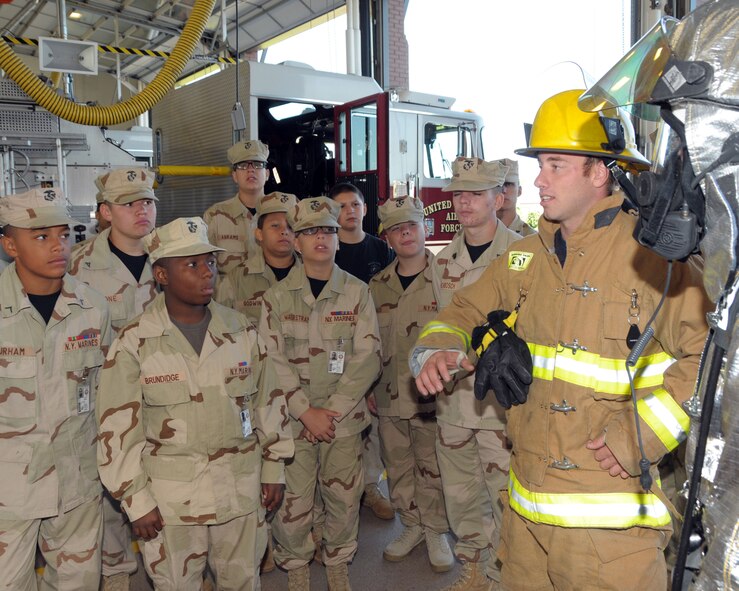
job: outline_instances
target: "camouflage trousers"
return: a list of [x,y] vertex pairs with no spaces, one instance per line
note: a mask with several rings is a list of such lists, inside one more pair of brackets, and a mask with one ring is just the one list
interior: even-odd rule
[[44,591],[97,591],[100,583],[101,567],[102,510],[99,496],[61,515],[42,519],[20,520],[0,520],[0,587],[21,591],[37,591],[37,581],[35,567],[36,552],[37,546],[46,562],[43,575],[38,588]]
[[510,454],[503,430],[468,429],[439,421],[436,446],[448,520],[452,530],[457,538],[455,553],[460,562],[483,562],[487,564],[487,576],[496,581],[500,581],[500,564],[496,556],[499,540],[503,507],[498,495],[499,491],[507,488]]
[[364,488],[371,484],[377,484],[380,480],[385,467],[381,458],[381,452],[379,438],[379,424],[377,416],[371,415],[371,423],[363,432],[362,442],[363,442],[362,460],[364,468]]
[[132,535],[131,526],[125,514],[121,509],[119,502],[114,500],[106,490],[103,494],[102,506],[104,525],[102,547],[102,573],[105,578],[120,573],[132,574],[137,570],[138,564],[132,546]]
[[379,421],[379,429],[382,458],[387,469],[390,498],[393,507],[398,513],[403,524],[407,527],[421,525],[437,533],[445,533],[449,530],[444,505],[444,499],[435,446],[437,425],[434,415],[404,419],[398,417],[380,416]]
[[153,540],[140,542],[145,569],[158,591],[201,591],[206,562],[215,578],[217,589],[225,591],[260,591],[259,566],[267,544],[267,532],[264,509],[260,508],[256,511],[221,524],[211,525],[166,525]]
[[314,501],[317,487],[324,505],[325,521],[323,528],[323,562],[328,567],[350,562],[356,552],[360,502],[363,489],[362,446],[360,433],[352,436],[337,438],[329,443],[312,444],[304,439],[295,439],[295,456],[285,462],[286,487],[284,499],[272,523],[273,534],[276,542],[274,550],[275,562],[284,570],[293,570],[309,563],[313,556],[315,547],[311,535],[314,524]]

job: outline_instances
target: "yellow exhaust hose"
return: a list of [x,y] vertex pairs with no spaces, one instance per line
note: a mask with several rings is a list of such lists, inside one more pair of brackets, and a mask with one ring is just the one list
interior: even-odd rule
[[164,176],[230,176],[233,168],[226,166],[208,166],[186,165],[161,165],[155,168],[157,174]]
[[57,94],[43,83],[38,78],[15,54],[7,43],[0,43],[0,67],[18,84],[21,89],[42,107],[58,117],[78,124],[96,126],[110,126],[134,119],[154,106],[170,91],[190,58],[196,45],[200,40],[216,0],[197,0],[187,21],[180,37],[171,55],[154,79],[143,91],[118,104],[107,106],[93,106],[79,105]]

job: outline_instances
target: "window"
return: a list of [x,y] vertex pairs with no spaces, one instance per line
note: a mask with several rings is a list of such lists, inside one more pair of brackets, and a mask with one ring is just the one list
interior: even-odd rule
[[424,126],[424,174],[426,178],[446,179],[452,176],[451,163],[457,156],[471,156],[472,139],[470,130],[462,126],[454,126],[429,122]]

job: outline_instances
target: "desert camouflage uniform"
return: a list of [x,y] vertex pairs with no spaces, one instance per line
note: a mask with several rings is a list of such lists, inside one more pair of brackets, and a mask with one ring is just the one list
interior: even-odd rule
[[[258,325],[261,316],[263,295],[271,286],[275,285],[278,281],[269,265],[266,263],[261,249],[257,248],[248,258],[229,271],[227,275],[219,280],[216,290],[215,299],[223,305],[229,307],[246,315],[253,324]],[[302,266],[300,259],[296,256],[294,266]]]
[[[318,298],[314,298],[303,268],[293,268],[287,277],[265,293],[260,331],[267,343],[268,365],[274,365],[279,387],[285,391],[296,447],[295,458],[286,464],[286,485],[285,498],[272,523],[276,543],[275,562],[286,570],[296,569],[308,563],[313,556],[315,547],[311,535],[316,477],[325,508],[323,562],[328,567],[350,562],[356,550],[360,499],[363,488],[361,453],[361,432],[370,423],[365,395],[379,373],[381,364],[379,334],[374,306],[367,285],[335,266],[331,276]],[[329,443],[312,444],[300,436],[304,426],[298,419],[310,407],[326,408],[342,413],[335,421],[336,438]],[[345,352],[343,374],[328,373],[330,351]]]
[[[457,539],[455,553],[461,562],[488,562],[488,576],[495,580],[500,579],[497,561],[491,551],[496,549],[503,509],[497,493],[507,487],[510,454],[506,445],[504,412],[491,395],[481,402],[476,399],[473,392],[474,376],[468,375],[458,379],[437,398],[438,435],[436,445],[449,523]],[[470,258],[462,232],[458,233],[450,244],[437,254],[433,266],[434,288],[440,310],[448,305],[455,291],[476,281],[488,265],[505,251],[509,245],[521,237],[498,221],[494,239],[489,248],[473,263]]]
[[225,249],[225,252],[216,252],[219,273],[221,277],[226,274],[246,258],[259,249],[255,237],[255,231],[257,227],[257,216],[252,214],[250,210],[242,204],[237,193],[233,198],[215,204],[208,208],[203,215],[203,219],[208,227],[208,240],[213,245]]
[[[142,312],[157,294],[157,287],[153,277],[151,264],[147,262],[138,282],[132,275],[123,262],[111,252],[109,244],[110,227],[88,241],[76,245],[70,263],[69,273],[90,286],[105,297],[111,313],[112,330],[117,334],[122,328]],[[112,500],[108,494],[103,495],[103,512],[105,527],[102,552],[103,560],[103,575],[107,577],[120,573],[133,573],[137,568],[137,562],[132,546],[132,539],[130,527],[118,503]]]
[[[102,535],[101,490],[95,459],[96,424],[94,410],[99,375],[110,340],[110,317],[103,297],[66,274],[51,318],[45,323],[24,292],[13,262],[0,277],[0,448],[0,580],[3,587],[24,590],[36,590],[34,563],[37,542],[47,563],[41,584],[48,588],[73,591],[98,591],[101,565],[100,544]],[[88,405],[78,392],[86,383],[89,388]]]
[[[161,293],[139,318],[121,331],[108,356],[102,378],[98,414],[100,426],[98,462],[102,480],[114,498],[118,499],[132,522],[158,507],[166,526],[154,540],[143,542],[144,565],[158,589],[199,589],[209,544],[220,549],[209,557],[220,589],[258,589],[258,564],[265,550],[264,511],[261,505],[261,484],[284,482],[283,459],[292,455],[293,447],[288,428],[285,400],[279,392],[259,388],[264,351],[253,326],[241,315],[212,301],[208,306],[212,316],[199,358],[183,334],[172,324]],[[243,408],[249,411],[253,433],[244,438],[240,414]],[[238,519],[248,522],[250,531],[231,521]],[[235,552],[239,559],[228,560]]]
[[536,233],[536,230],[523,221],[517,213],[516,216],[512,222],[507,228],[511,230],[524,237],[531,235]]
[[448,529],[440,475],[435,452],[436,434],[435,405],[432,399],[422,399],[417,390],[408,363],[408,356],[422,327],[436,316],[437,306],[433,290],[432,270],[433,254],[427,250],[425,268],[404,291],[401,286],[395,261],[372,278],[369,285],[377,313],[382,346],[383,373],[374,390],[380,426],[379,430],[382,458],[387,470],[391,503],[406,527],[422,525],[437,533],[445,533]]

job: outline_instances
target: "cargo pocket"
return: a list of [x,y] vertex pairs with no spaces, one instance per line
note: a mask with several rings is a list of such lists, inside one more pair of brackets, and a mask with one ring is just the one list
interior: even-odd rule
[[15,441],[11,438],[4,440],[0,448],[0,472],[2,476],[2,482],[0,486],[0,501],[4,511],[12,511],[15,507],[19,508],[26,504],[28,491],[28,467],[32,459],[33,447],[20,441]]
[[188,437],[188,427],[191,421],[192,406],[189,385],[185,382],[166,383],[143,385],[142,389],[144,401],[148,408],[146,410],[148,416],[145,422],[146,437],[155,441],[160,441],[163,445],[172,444],[182,445],[187,443]]
[[3,359],[7,364],[0,364],[0,380],[4,389],[0,400],[0,417],[3,417],[3,421],[10,430],[21,430],[20,427],[35,423],[37,397],[36,392],[36,356],[20,356]]
[[96,390],[99,378],[98,374],[104,362],[104,357],[102,352],[98,347],[85,350],[70,351],[63,353],[63,366],[66,374],[68,403],[68,410],[71,416],[93,412],[95,407]]

